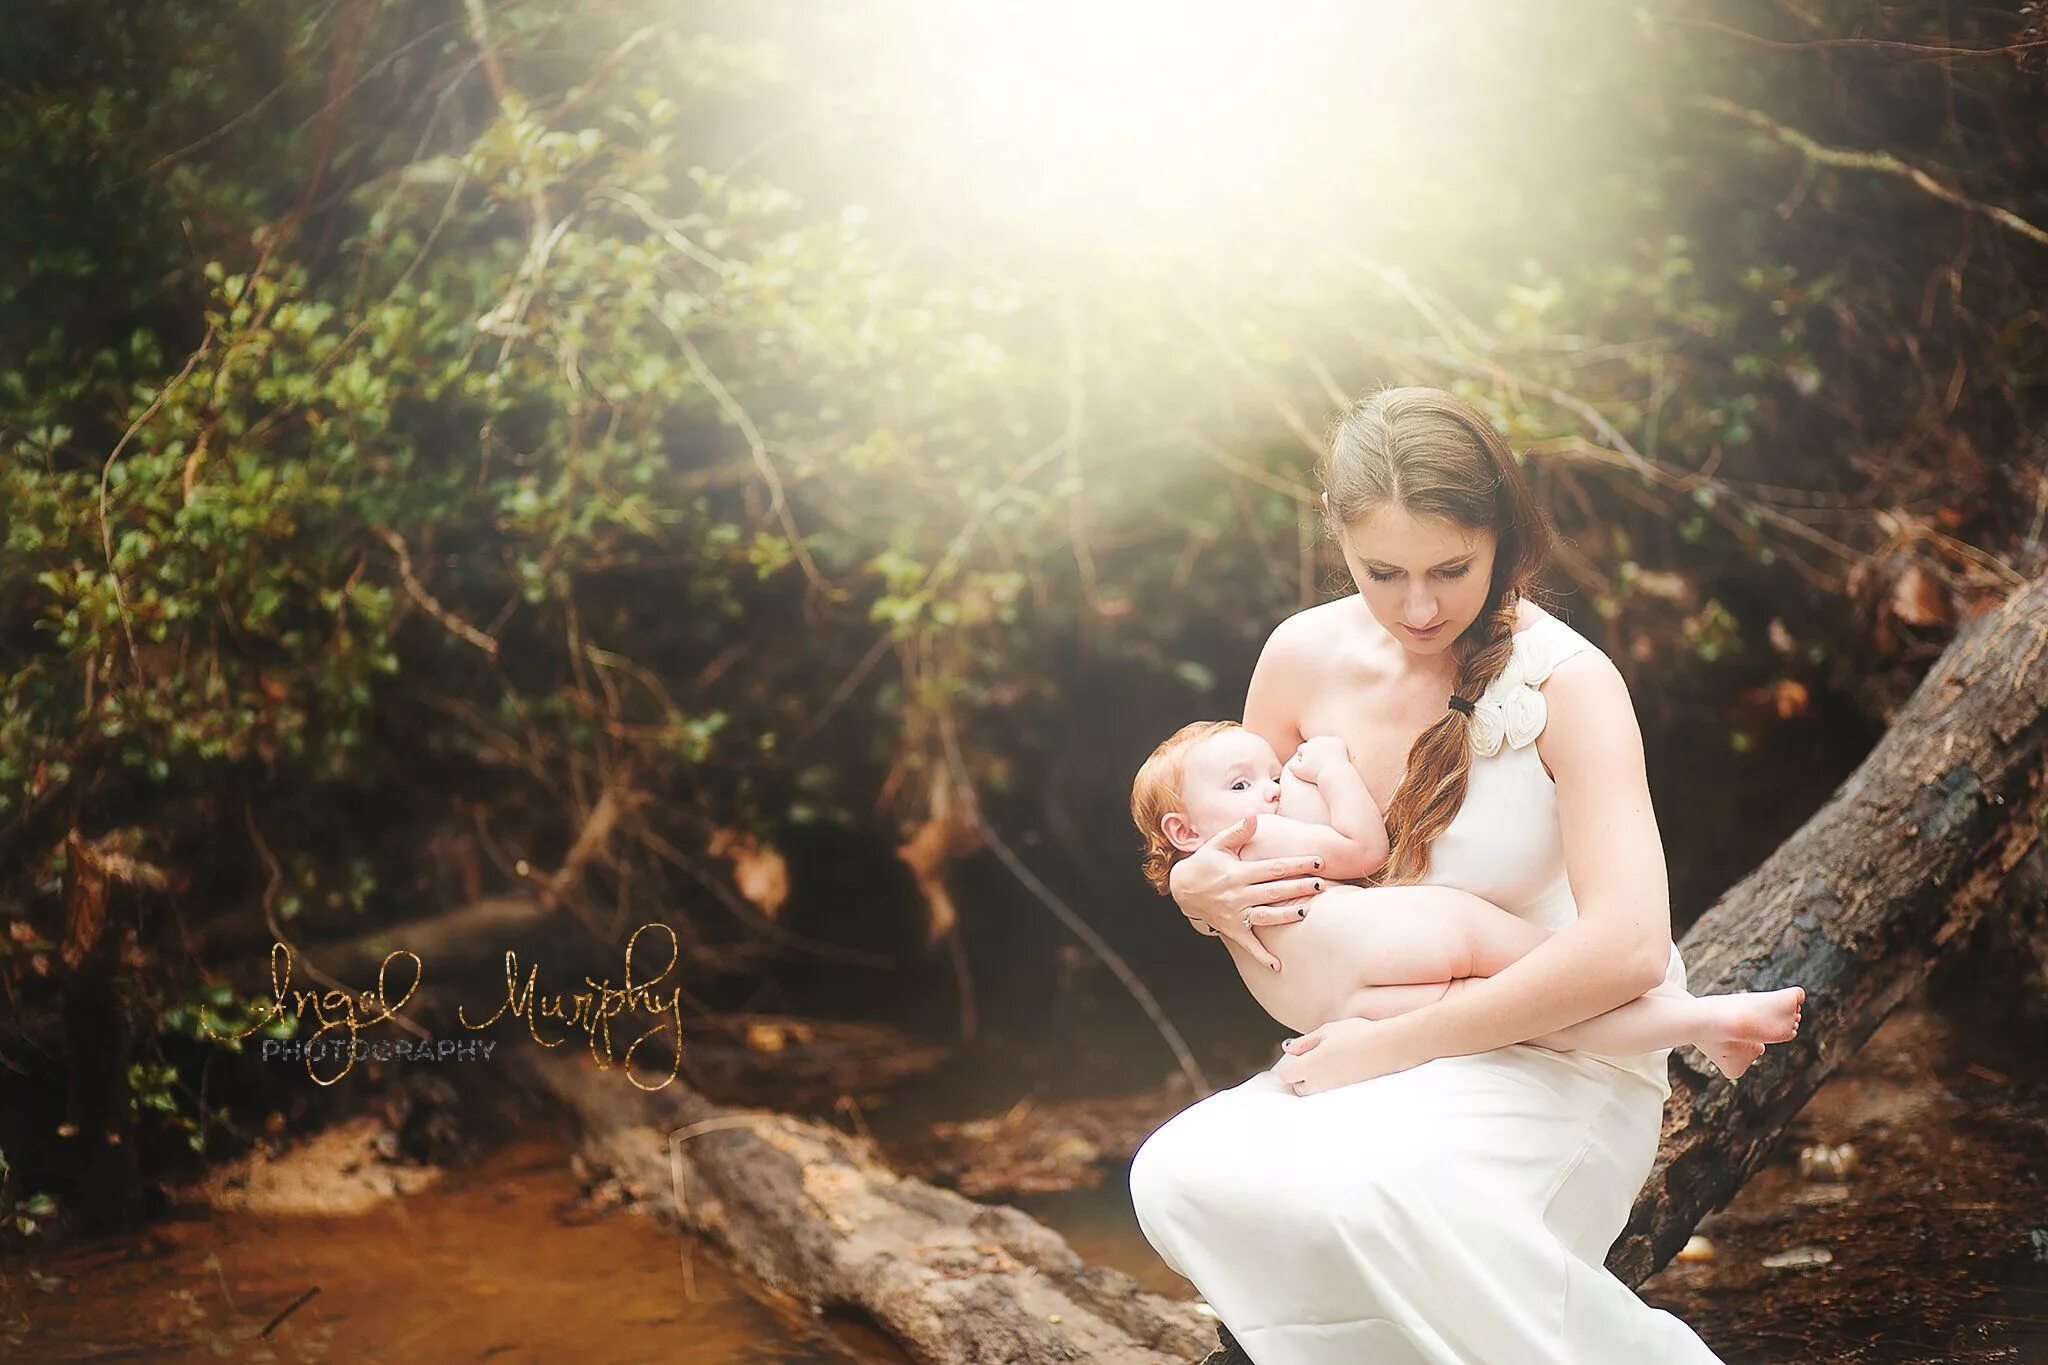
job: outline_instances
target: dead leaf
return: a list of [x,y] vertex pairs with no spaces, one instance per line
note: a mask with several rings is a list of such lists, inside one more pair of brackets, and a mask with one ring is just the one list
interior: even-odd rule
[[1632,587],[1641,594],[1684,605],[1689,605],[1695,600],[1692,582],[1681,575],[1667,571],[1639,570],[1630,581]]
[[940,782],[932,790],[930,814],[896,851],[899,859],[911,870],[927,906],[926,948],[935,945],[957,924],[958,914],[943,874],[952,861],[982,848],[979,832],[958,809],[948,783]]
[[1916,564],[1909,566],[1894,583],[1890,601],[1891,612],[1900,620],[1915,627],[1945,627],[1953,623],[1953,611],[1944,589],[1938,581]]
[[789,873],[786,861],[776,849],[751,834],[722,827],[713,832],[707,846],[711,855],[727,858],[731,863],[735,885],[744,897],[769,917],[775,917],[789,897]]

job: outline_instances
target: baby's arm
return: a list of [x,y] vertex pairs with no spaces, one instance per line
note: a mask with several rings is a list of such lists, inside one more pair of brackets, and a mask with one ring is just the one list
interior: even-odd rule
[[[1384,854],[1325,823],[1312,823],[1289,814],[1260,815],[1253,837],[1238,854],[1245,861],[1313,855],[1323,860],[1318,875],[1326,881],[1345,881],[1366,876],[1384,862]],[[1283,796],[1282,811],[1290,809],[1287,797]]]
[[1289,761],[1285,771],[1316,787],[1325,808],[1328,827],[1343,839],[1337,853],[1325,856],[1325,875],[1336,880],[1354,880],[1370,876],[1386,863],[1389,847],[1383,816],[1351,761],[1343,739],[1333,736],[1316,736],[1305,741]]

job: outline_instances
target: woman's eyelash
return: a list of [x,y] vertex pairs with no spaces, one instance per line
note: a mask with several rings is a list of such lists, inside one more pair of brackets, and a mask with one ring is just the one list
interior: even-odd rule
[[[1454,569],[1438,571],[1441,577],[1448,579],[1457,579],[1468,573],[1471,566],[1467,564]],[[1376,570],[1368,570],[1368,575],[1373,581],[1382,582],[1388,582],[1397,577],[1399,571],[1391,572],[1383,572]]]

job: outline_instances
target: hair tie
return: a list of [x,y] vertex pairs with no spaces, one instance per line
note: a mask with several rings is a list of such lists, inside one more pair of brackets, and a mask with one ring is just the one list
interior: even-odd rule
[[1475,713],[1475,705],[1472,701],[1453,694],[1448,701],[1448,708],[1469,717]]

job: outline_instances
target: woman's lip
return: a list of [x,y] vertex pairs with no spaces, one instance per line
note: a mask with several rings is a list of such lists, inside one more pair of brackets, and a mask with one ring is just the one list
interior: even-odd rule
[[1418,628],[1403,625],[1410,633],[1423,638],[1431,637],[1440,632],[1447,622],[1439,622],[1434,626],[1427,628]]

